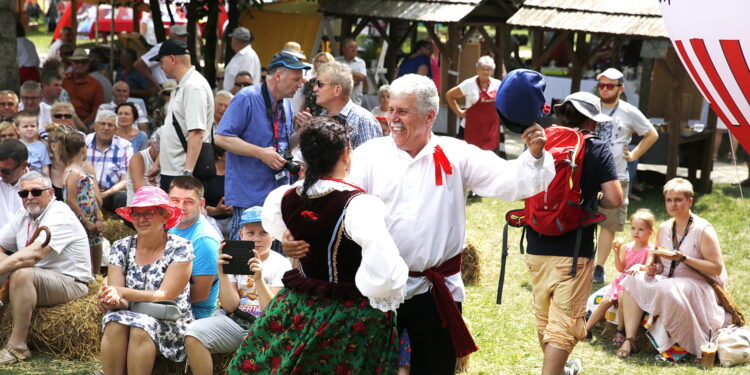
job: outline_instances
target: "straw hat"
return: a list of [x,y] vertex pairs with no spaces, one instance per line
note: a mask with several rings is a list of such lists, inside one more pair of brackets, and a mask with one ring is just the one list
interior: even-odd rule
[[306,60],[306,56],[304,52],[303,52],[300,44],[296,42],[292,41],[288,41],[284,46],[281,51],[282,52],[290,54],[302,60]]
[[131,205],[126,207],[116,208],[116,213],[126,220],[132,223],[134,221],[131,214],[133,208],[148,207],[162,207],[167,213],[167,221],[164,227],[168,229],[173,227],[179,223],[182,217],[182,212],[180,208],[168,205],[169,200],[168,196],[164,191],[157,187],[151,186],[144,186],[136,191]]
[[85,49],[81,48],[76,48],[73,53],[69,58],[68,56],[68,60],[89,60],[89,55]]

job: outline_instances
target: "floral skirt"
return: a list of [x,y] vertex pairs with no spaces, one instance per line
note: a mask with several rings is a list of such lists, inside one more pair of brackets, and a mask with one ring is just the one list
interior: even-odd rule
[[227,374],[340,374],[395,374],[397,370],[398,341],[397,337],[395,312],[385,313],[370,306],[366,298],[355,300],[342,300],[310,295],[284,287],[274,298],[261,316],[255,323],[229,365]]

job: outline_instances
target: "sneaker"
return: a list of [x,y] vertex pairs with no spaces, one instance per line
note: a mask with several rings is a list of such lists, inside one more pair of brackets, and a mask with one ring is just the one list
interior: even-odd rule
[[595,268],[594,272],[593,281],[595,283],[604,283],[605,275],[604,269],[601,265],[596,265]]
[[575,359],[568,360],[565,366],[561,375],[577,375],[581,373],[583,368],[580,360],[576,358],[573,358]]

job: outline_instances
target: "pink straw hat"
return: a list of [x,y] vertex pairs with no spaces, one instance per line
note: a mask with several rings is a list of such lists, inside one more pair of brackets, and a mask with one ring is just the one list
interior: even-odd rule
[[136,191],[131,205],[126,207],[116,208],[116,213],[126,220],[132,223],[133,221],[131,214],[133,208],[146,207],[160,207],[166,210],[167,214],[167,221],[164,227],[168,229],[173,227],[179,223],[182,217],[182,212],[180,208],[171,206],[169,204],[168,196],[164,191],[157,187],[151,186],[143,186]]

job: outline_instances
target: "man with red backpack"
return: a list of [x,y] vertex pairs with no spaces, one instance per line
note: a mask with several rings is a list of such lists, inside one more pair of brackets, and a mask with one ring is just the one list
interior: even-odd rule
[[[581,363],[576,359],[568,361],[569,355],[578,341],[586,337],[585,324],[586,301],[591,287],[594,263],[594,225],[574,225],[568,228],[562,228],[560,235],[544,235],[534,229],[535,224],[540,224],[545,214],[530,208],[527,201],[526,214],[533,212],[539,216],[535,218],[526,217],[526,239],[528,246],[525,261],[531,275],[538,337],[544,354],[543,375],[578,374],[581,370]],[[582,213],[597,212],[597,207],[614,208],[622,204],[622,192],[609,146],[598,138],[584,136],[583,161],[574,168],[580,168],[580,173],[566,174],[566,180],[580,179],[569,183],[580,187]],[[524,70],[511,72],[503,81],[497,96],[496,105],[504,125],[513,131],[519,131],[539,120],[542,112],[530,114],[528,108],[540,108],[540,105],[519,106],[517,101],[544,101],[543,92],[545,86],[540,73]],[[576,129],[583,135],[594,132],[599,121],[607,121],[609,117],[601,113],[599,99],[590,93],[578,92],[568,96],[563,103],[554,107],[559,126]],[[572,159],[566,163],[563,159],[556,166],[556,173],[570,173]],[[566,218],[551,221],[548,229],[559,228]],[[549,150],[556,145],[548,141],[544,149]],[[549,139],[554,126],[545,130]],[[577,247],[578,259],[573,267]],[[547,191],[556,183],[554,179]],[[563,203],[550,201],[551,204]]]

